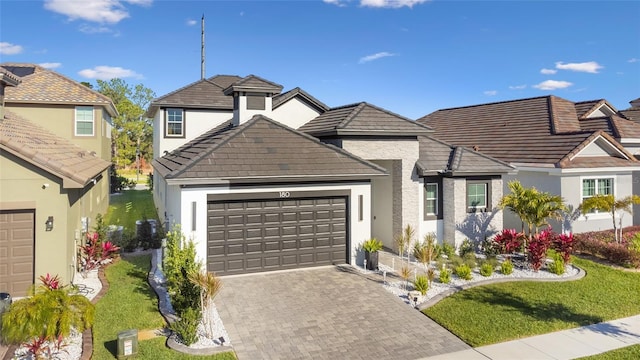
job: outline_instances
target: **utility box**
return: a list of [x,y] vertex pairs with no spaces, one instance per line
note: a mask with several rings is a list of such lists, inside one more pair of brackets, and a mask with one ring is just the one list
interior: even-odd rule
[[117,359],[125,359],[131,356],[137,355],[138,351],[138,333],[137,329],[131,329],[118,333],[117,340]]

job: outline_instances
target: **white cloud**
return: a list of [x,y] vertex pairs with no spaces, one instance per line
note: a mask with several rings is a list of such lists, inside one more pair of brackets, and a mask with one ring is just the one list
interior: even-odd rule
[[48,10],[67,16],[71,21],[80,19],[92,22],[114,24],[130,16],[128,11],[122,3],[124,2],[135,5],[148,6],[152,3],[152,0],[126,0],[122,1],[116,0],[45,0],[44,8]]
[[40,66],[47,69],[55,69],[60,67],[61,65],[61,63],[55,62],[50,62],[46,63],[42,63],[38,64]]
[[79,26],[79,30],[84,33],[88,34],[105,33],[109,33],[113,32],[113,30],[107,27],[103,26],[92,26],[88,24],[83,24]]
[[405,6],[411,8],[415,5],[424,3],[429,0],[361,0],[360,5],[364,7],[392,8],[400,8]]
[[540,70],[540,73],[543,74],[547,75],[556,74],[557,72],[558,71],[554,69],[550,69],[544,68]]
[[23,47],[19,45],[12,44],[7,42],[0,42],[0,54],[5,55],[13,55],[21,53],[23,51]]
[[604,68],[595,61],[590,62],[576,63],[570,63],[556,62],[556,69],[567,70],[579,72],[598,73],[598,70]]
[[528,86],[526,85],[518,85],[514,86],[509,86],[509,89],[512,90],[521,90],[526,88]]
[[343,1],[339,0],[323,0],[323,2],[341,7],[345,7],[346,5]]
[[121,67],[101,66],[97,66],[92,69],[85,69],[78,72],[78,74],[86,78],[92,79],[109,80],[115,78],[135,78],[139,79],[142,78],[142,75],[138,74],[133,70],[125,69]]
[[562,89],[567,88],[573,85],[573,83],[565,81],[549,80],[547,80],[535,85],[532,86],[540,90],[551,90]]
[[630,59],[626,62],[633,63],[640,61],[640,59],[636,58],[632,58]]
[[498,92],[495,90],[488,90],[483,92],[485,96],[486,95],[489,96],[493,96],[497,95]]
[[197,21],[192,19],[189,19],[186,21],[186,25],[191,26],[193,26],[197,24]]
[[392,53],[386,52],[379,52],[374,54],[365,56],[361,58],[360,58],[359,62],[360,64],[376,60],[381,58],[395,56],[397,55]]

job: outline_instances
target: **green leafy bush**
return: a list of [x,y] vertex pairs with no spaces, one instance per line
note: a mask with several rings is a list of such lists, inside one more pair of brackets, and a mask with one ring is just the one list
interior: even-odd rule
[[556,274],[557,275],[562,275],[565,271],[565,262],[564,262],[562,254],[555,254],[553,258],[554,258],[553,262],[549,264],[548,265],[548,270],[552,273]]
[[457,255],[453,255],[450,259],[450,263],[452,268],[455,268],[463,264],[464,263],[463,259],[459,256]]
[[172,331],[176,332],[184,344],[188,346],[194,343],[198,340],[197,332],[197,328],[201,318],[200,311],[192,308],[186,308],[182,313],[180,319],[171,324],[170,327]]
[[464,258],[466,254],[475,252],[473,243],[470,239],[466,238],[461,244],[458,252],[460,256]]
[[512,264],[511,260],[508,259],[503,262],[502,262],[500,270],[502,274],[507,275],[508,275],[512,274],[513,270],[513,262]]
[[449,243],[445,242],[444,242],[442,246],[442,253],[448,257],[449,258],[450,258],[455,255],[455,247]]
[[440,271],[439,276],[439,281],[444,284],[448,284],[450,282],[451,278],[451,270],[447,269],[448,268],[444,268]]
[[482,264],[480,268],[480,274],[485,277],[488,277],[492,275],[494,270],[494,265],[488,262],[486,262]]
[[375,252],[381,250],[383,247],[383,243],[379,240],[375,238],[370,238],[372,239],[365,240],[362,245],[363,250],[367,252]]
[[427,293],[429,286],[429,280],[427,276],[425,275],[418,275],[415,280],[414,282],[414,286],[416,290],[420,292],[423,296]]
[[463,257],[464,264],[466,264],[470,268],[472,269],[476,267],[477,263],[477,259],[474,252],[467,252]]
[[180,225],[175,225],[172,231],[167,233],[167,245],[163,268],[167,279],[167,286],[174,309],[182,318],[182,312],[189,308],[200,309],[200,290],[198,286],[189,281],[189,274],[200,271],[201,265],[196,260],[196,255],[195,244],[192,240],[187,241],[182,233]]
[[470,280],[472,279],[471,268],[466,264],[462,264],[454,269],[454,273],[460,278],[466,280]]

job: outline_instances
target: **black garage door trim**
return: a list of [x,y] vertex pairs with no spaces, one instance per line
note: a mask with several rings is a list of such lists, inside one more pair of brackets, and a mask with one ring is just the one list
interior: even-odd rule
[[208,195],[207,269],[219,275],[229,275],[299,268],[346,263],[349,256],[349,197],[343,192],[299,192],[239,194],[225,194],[221,196]]

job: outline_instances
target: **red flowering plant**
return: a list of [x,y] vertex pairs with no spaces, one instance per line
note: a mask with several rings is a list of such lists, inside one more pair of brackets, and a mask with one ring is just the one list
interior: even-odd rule
[[87,239],[86,244],[81,247],[82,255],[82,259],[84,270],[87,271],[94,269],[98,267],[105,262],[105,260],[109,259],[121,249],[109,241],[101,242],[97,232],[93,232],[91,233],[87,233]]
[[535,234],[530,242],[528,246],[529,260],[534,271],[538,271],[542,266],[546,259],[546,255],[547,251],[551,245],[551,239],[553,234],[550,228],[542,231],[538,234]]
[[574,237],[572,233],[566,234],[558,234],[553,236],[552,242],[552,246],[555,251],[562,255],[563,260],[565,264],[569,264],[571,261],[571,256],[575,242]]
[[44,276],[40,275],[39,279],[42,283],[45,288],[49,290],[57,290],[62,288],[63,287],[60,282],[60,279],[58,275],[52,276],[48,273]]
[[522,247],[524,234],[523,233],[519,233],[514,229],[503,229],[502,232],[495,236],[494,241],[499,249],[500,252],[504,254],[511,254],[513,253]]

